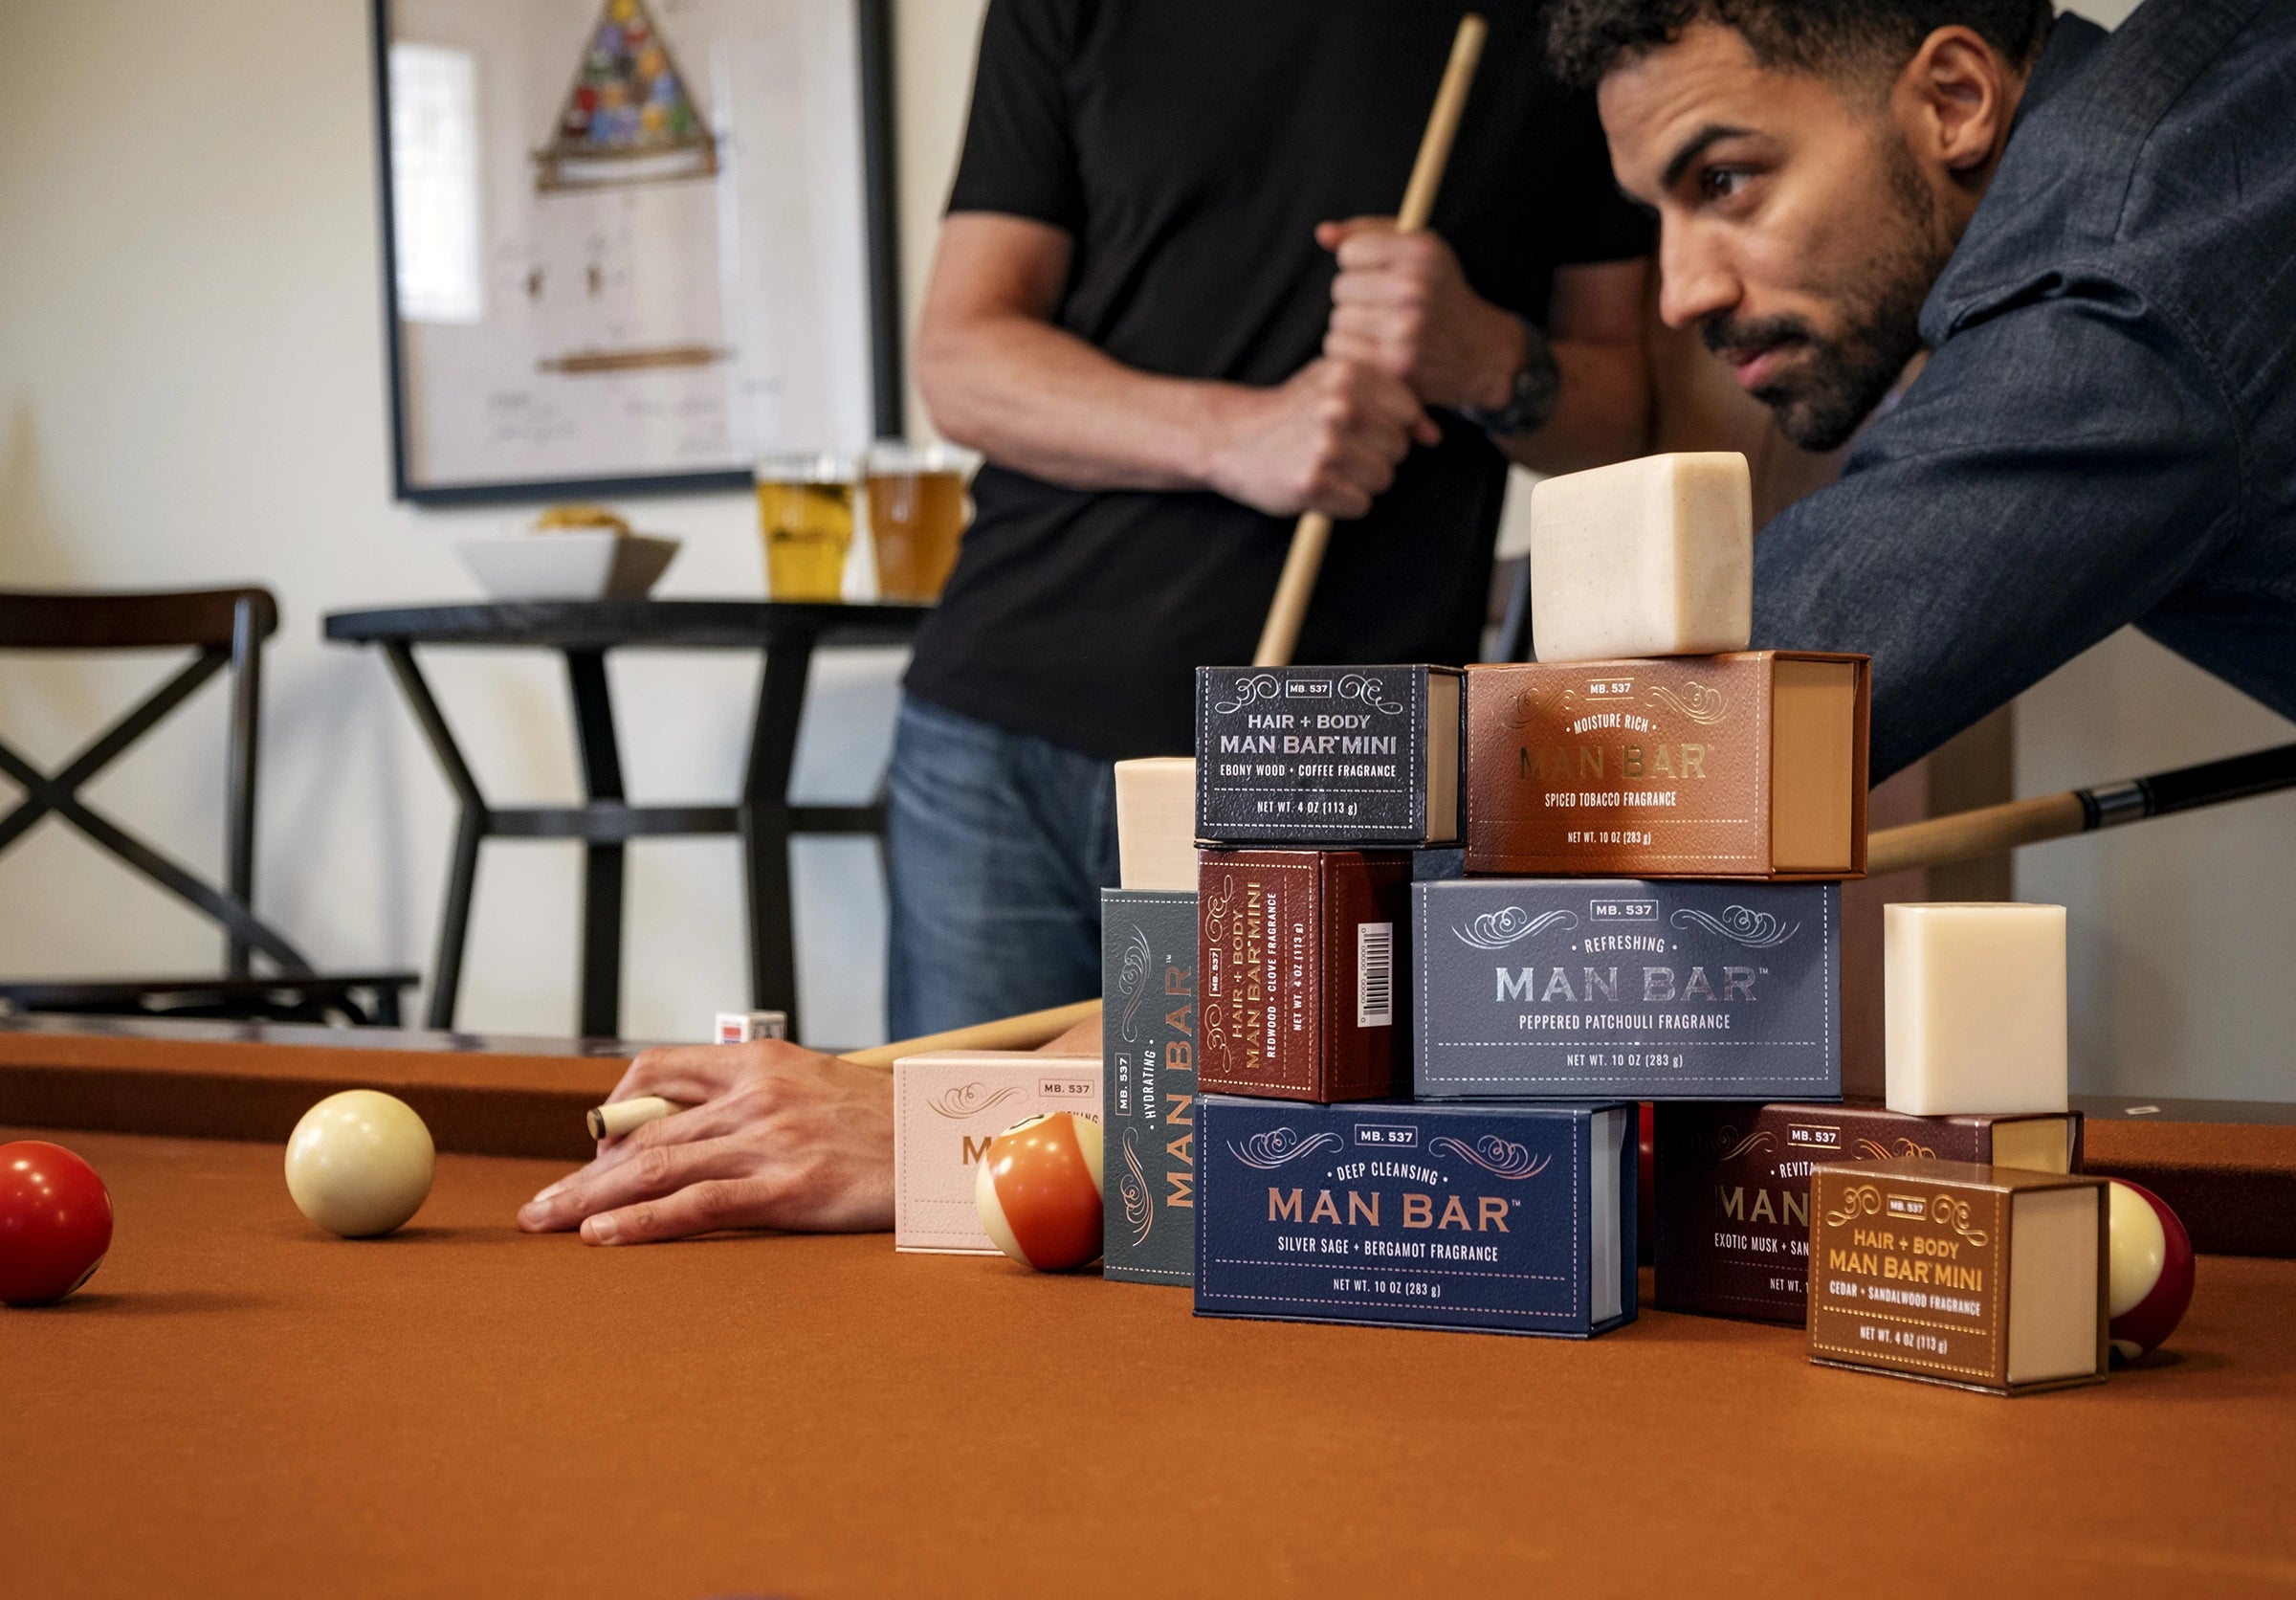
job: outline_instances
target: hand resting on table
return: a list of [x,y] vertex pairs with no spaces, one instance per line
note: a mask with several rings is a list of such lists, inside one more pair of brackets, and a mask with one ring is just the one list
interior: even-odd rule
[[[889,1231],[894,1222],[892,1073],[776,1040],[740,1045],[665,1047],[641,1053],[608,1098],[611,1102],[650,1094],[691,1103],[690,1108],[601,1143],[592,1163],[545,1189],[517,1213],[519,1226],[529,1233],[580,1230],[585,1241],[599,1245],[658,1242],[723,1230],[759,1228],[806,1232]],[[1098,1021],[1082,1023],[1047,1047],[1047,1051],[1097,1053]]]

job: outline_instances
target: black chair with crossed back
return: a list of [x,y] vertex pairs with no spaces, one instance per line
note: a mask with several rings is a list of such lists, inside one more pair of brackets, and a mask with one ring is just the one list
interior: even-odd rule
[[[220,924],[226,935],[221,976],[86,981],[0,981],[0,999],[20,1011],[398,1024],[402,990],[419,982],[412,971],[321,975],[282,935],[254,915],[253,906],[261,648],[277,625],[277,604],[265,589],[245,588],[199,591],[129,593],[0,591],[0,652],[99,652],[189,649],[193,657],[177,673],[55,773],[43,772],[0,740],[0,774],[24,789],[24,798],[0,819],[0,852],[51,815]],[[226,783],[226,882],[220,887],[208,882],[89,806],[80,789],[226,667],[231,690]],[[258,955],[272,970],[256,972]]]

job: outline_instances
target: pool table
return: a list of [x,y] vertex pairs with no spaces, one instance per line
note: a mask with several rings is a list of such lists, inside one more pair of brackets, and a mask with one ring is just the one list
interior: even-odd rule
[[[578,1109],[614,1080],[626,1049],[297,1030],[0,1023],[0,1138],[50,1137],[81,1152],[110,1184],[118,1221],[113,1252],[88,1287],[57,1308],[0,1311],[0,1591],[14,1595],[787,1595],[1704,1593],[2288,1593],[2296,1578],[2296,1261],[2206,1256],[2192,1311],[2171,1348],[2100,1388],[2004,1400],[1809,1366],[1799,1330],[1656,1313],[1591,1343],[1192,1319],[1183,1291],[1030,1274],[1001,1259],[895,1255],[887,1236],[736,1236],[618,1251],[516,1233],[511,1212],[583,1148]],[[351,1080],[396,1088],[424,1107],[447,1146],[424,1211],[393,1238],[353,1243],[319,1233],[288,1203],[279,1144],[301,1104]]]

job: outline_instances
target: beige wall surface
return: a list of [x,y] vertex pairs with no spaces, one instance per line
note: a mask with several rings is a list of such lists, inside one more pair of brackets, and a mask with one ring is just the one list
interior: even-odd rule
[[[0,101],[0,586],[156,586],[256,579],[276,589],[286,615],[270,672],[259,905],[326,965],[428,964],[452,821],[448,795],[377,659],[318,643],[324,611],[475,593],[452,552],[456,538],[508,525],[511,511],[421,512],[389,500],[366,7],[361,0],[213,0],[193,10],[144,0],[77,0],[70,6],[0,5],[22,73]],[[2296,796],[2024,853],[2019,892],[2072,907],[2075,1074],[2083,1084],[2150,1093],[2288,1097],[2296,994],[2279,973],[2296,933]],[[2067,667],[2024,700],[2018,722],[2019,790],[2029,794],[2288,739],[2285,723],[2130,634]],[[0,971],[21,974],[201,968],[216,951],[207,927],[50,822],[0,860]],[[631,851],[624,1029],[635,1036],[694,1037],[744,991],[735,846],[711,840],[645,844]],[[492,845],[483,864],[462,1018],[473,1029],[563,1033],[571,1026],[579,870],[570,845]],[[633,794],[657,801],[732,794],[754,667],[727,657],[629,657],[614,668]],[[904,297],[915,308],[963,113],[982,0],[895,0]],[[562,680],[547,658],[436,656],[435,682],[491,793],[503,800],[571,798],[578,786]],[[881,889],[867,845],[822,841],[798,852],[802,974],[814,1039],[862,1044],[881,1036]],[[96,799],[187,860],[219,863],[221,699],[213,693],[95,788]],[[883,759],[899,658],[882,653],[820,668],[800,765],[802,793],[857,795]],[[69,666],[0,660],[0,734],[53,765],[159,670],[152,660]],[[757,594],[760,558],[745,499],[713,496],[637,501],[642,522],[688,541],[663,593]],[[2119,0],[2084,0],[2078,9],[2109,23],[2132,9]]]
[[[449,795],[377,657],[319,643],[320,616],[335,609],[475,596],[453,543],[511,525],[515,510],[419,511],[389,499],[368,10],[363,0],[221,0],[190,9],[145,0],[77,0],[70,6],[5,5],[12,51],[43,64],[0,102],[0,586],[130,587],[260,580],[279,594],[285,618],[268,670],[258,905],[324,966],[429,965],[453,819]],[[203,922],[49,821],[0,860],[0,971],[24,976],[209,969],[218,947]],[[714,1011],[747,1002],[734,843],[646,842],[630,851],[624,1031],[636,1037],[705,1037]],[[572,1028],[580,867],[573,845],[490,844],[483,860],[460,1020],[471,1029],[564,1033]],[[632,656],[612,669],[631,792],[641,800],[723,799],[736,791],[755,664],[727,656]],[[490,795],[504,802],[571,799],[579,790],[562,673],[548,657],[433,656],[435,685]],[[797,850],[801,977],[812,1038],[853,1045],[881,1039],[882,891],[870,845],[819,840]],[[979,0],[896,0],[905,281],[914,300],[966,97]],[[222,697],[212,689],[93,789],[92,798],[188,863],[220,865]],[[798,782],[807,798],[861,797],[884,758],[899,655],[881,651],[818,664]],[[11,656],[0,661],[0,735],[54,767],[163,669],[155,658],[72,666]],[[761,557],[747,499],[718,495],[631,501],[642,526],[686,539],[663,594],[760,594]]]

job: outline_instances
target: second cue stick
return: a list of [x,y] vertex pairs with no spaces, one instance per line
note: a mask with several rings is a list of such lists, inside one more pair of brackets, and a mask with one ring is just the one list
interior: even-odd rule
[[1967,811],[1873,833],[1869,838],[1867,873],[1872,877],[1965,861],[2026,844],[2064,837],[2296,788],[2296,744],[2185,768]]
[[[1422,141],[1397,221],[1398,233],[1417,233],[1426,226],[1479,60],[1488,29],[1482,17],[1471,12],[1461,19],[1442,82]],[[1333,522],[1322,512],[1309,511],[1299,518],[1254,657],[1255,667],[1290,665],[1331,537]]]

